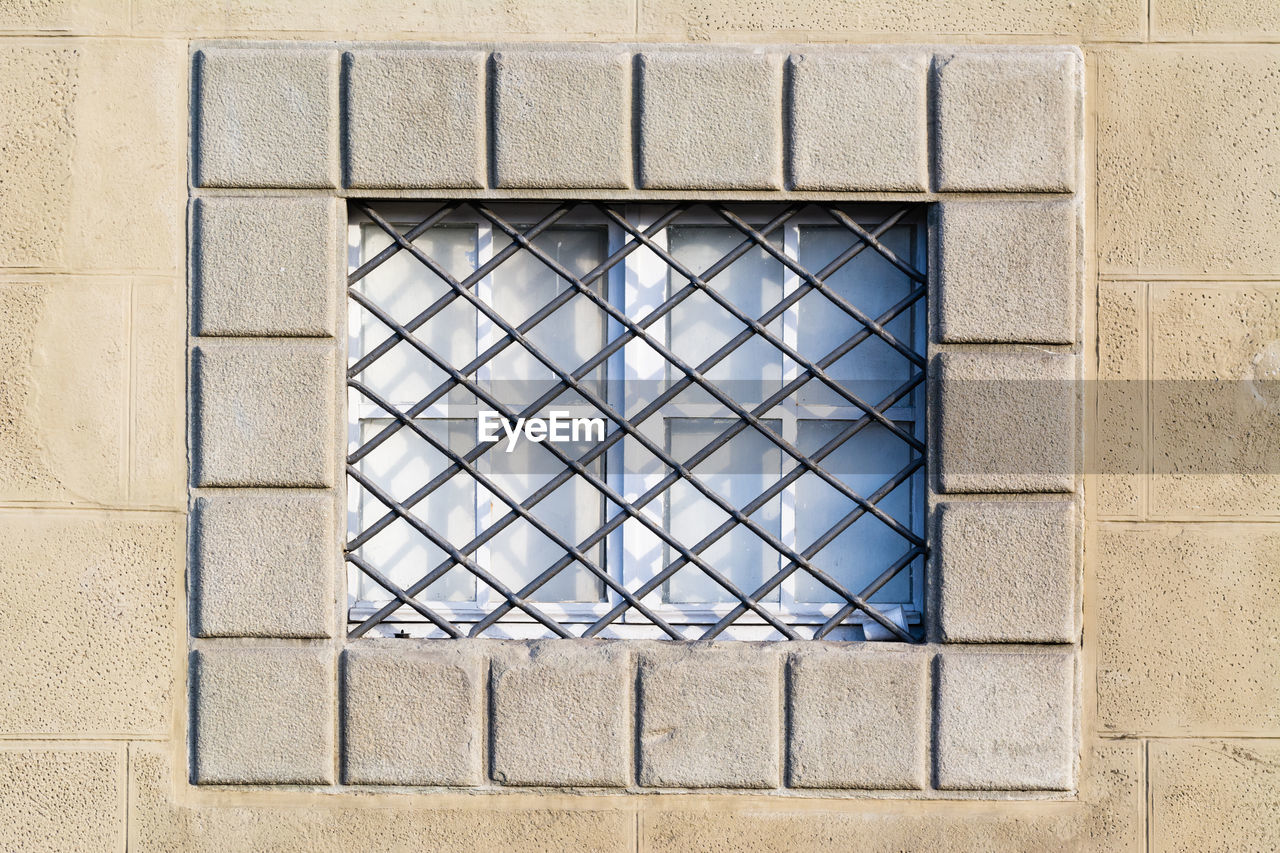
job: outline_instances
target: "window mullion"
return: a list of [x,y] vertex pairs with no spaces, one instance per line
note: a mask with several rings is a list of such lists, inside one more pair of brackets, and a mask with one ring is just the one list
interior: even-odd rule
[[[497,498],[477,482],[473,482],[476,528],[473,533],[478,536],[492,524],[505,508],[497,506]],[[492,259],[494,253],[492,225],[482,221],[476,227],[476,254],[477,270]],[[479,311],[475,311],[476,325],[476,350],[473,357],[498,341],[500,336],[494,324]],[[488,585],[474,577],[476,607],[489,610],[501,600]],[[475,292],[478,298],[488,304],[493,304],[493,274],[485,276],[476,283]],[[484,388],[493,388],[490,362],[485,362],[476,371],[476,383]],[[489,546],[485,544],[475,550],[473,557],[480,566],[488,568],[493,565]],[[489,451],[477,460],[477,468],[488,477],[495,476]],[[478,440],[478,431],[473,437]]]
[[[798,551],[804,546],[797,541],[796,524],[796,487],[793,483],[780,494],[781,540],[784,545]],[[783,429],[783,439],[798,447],[798,416],[796,395],[792,394],[778,407]],[[799,300],[787,309],[780,319],[783,342],[799,352]],[[800,224],[788,223],[783,229],[783,250],[787,257],[798,261]],[[780,602],[783,612],[794,612],[796,603],[796,575],[792,574],[783,582],[780,592]],[[781,380],[784,385],[800,376],[800,366],[783,354]],[[792,269],[785,269],[783,283],[783,298],[789,296],[801,286],[801,279]],[[793,460],[783,457],[783,470],[795,464]]]

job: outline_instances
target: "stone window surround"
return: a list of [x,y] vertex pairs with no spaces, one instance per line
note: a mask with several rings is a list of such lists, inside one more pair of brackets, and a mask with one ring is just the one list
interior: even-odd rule
[[[1082,60],[1076,48],[612,45],[362,45],[221,43],[193,45],[191,256],[191,782],[203,785],[401,786],[492,791],[567,788],[597,791],[710,790],[927,798],[1071,796],[1079,745],[1080,499],[1081,248]],[[343,334],[345,197],[538,197],[905,200],[930,202],[930,509],[926,644],[744,643],[685,644],[632,641],[345,641],[342,562]]]

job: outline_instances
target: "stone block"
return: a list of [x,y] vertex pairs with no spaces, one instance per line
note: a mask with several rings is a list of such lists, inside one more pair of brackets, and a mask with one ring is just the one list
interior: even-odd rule
[[938,658],[935,736],[935,770],[937,787],[947,790],[1069,790],[1073,787],[1076,752],[1074,652],[1062,650],[1010,653],[966,653],[954,650],[943,652]]
[[196,199],[193,206],[193,333],[208,336],[333,336],[335,331],[335,295],[343,279],[340,264],[344,218],[337,199],[307,198],[217,197]]
[[485,54],[477,51],[432,49],[394,50],[357,49],[345,55],[348,84],[346,94],[346,180],[349,186],[365,188],[482,188],[486,183],[485,144]]
[[790,58],[791,96],[788,102],[790,139],[790,179],[795,189],[851,191],[923,191],[928,188],[927,57],[917,52],[890,50],[886,51],[814,52]]
[[65,244],[72,183],[71,179],[75,134],[73,105],[77,96],[81,57],[74,48],[21,46],[0,49],[0,149],[5,152],[4,180],[0,182],[0,267],[60,267],[66,261]]
[[1152,850],[1280,850],[1280,745],[1273,739],[1196,740],[1156,740],[1150,742],[1150,841]]
[[12,4],[0,11],[0,27],[7,31],[31,31],[60,34],[73,31],[78,34],[127,33],[129,29],[129,18],[130,6],[128,0],[85,0],[79,2],[59,1],[61,2]]
[[254,492],[204,495],[195,500],[193,540],[192,592],[193,634],[203,637],[331,637],[335,606],[334,587],[339,549],[333,494],[300,491],[261,495]]
[[946,342],[976,342],[1070,344],[1080,340],[1079,320],[1080,258],[1077,248],[1076,204],[1069,201],[1043,202],[946,202],[938,207],[937,279],[940,287],[938,310],[939,340]]
[[408,6],[401,0],[360,0],[351,3],[332,0],[273,0],[269,3],[245,4],[237,0],[197,4],[184,0],[136,0],[132,8],[136,35],[166,34],[185,39],[197,34],[203,38],[261,33],[264,39],[304,33],[340,33],[342,38],[371,40],[404,39],[457,41],[459,36],[469,36],[472,41],[487,42],[506,37],[537,36],[552,40],[629,39],[635,36],[635,10],[630,0],[544,0],[536,4],[514,5],[508,0],[468,0],[462,6],[454,0],[419,0]]
[[937,187],[943,191],[1071,191],[1075,188],[1079,139],[1078,115],[1081,101],[1081,57],[1076,50],[1029,49],[1012,51],[963,52],[935,58]]
[[1280,35],[1280,7],[1243,0],[1219,0],[1209,3],[1198,0],[1162,0],[1152,5],[1150,40],[1181,42],[1195,41],[1250,42],[1273,41]]
[[[184,254],[188,104],[188,54],[184,44],[106,39],[70,41],[48,39],[40,46],[30,44],[0,49],[0,146],[6,153],[6,171],[0,185],[0,266],[82,271],[133,270],[172,274],[181,269]],[[0,10],[0,18],[15,10]]]
[[780,782],[780,657],[773,645],[724,643],[674,646],[652,650],[641,658],[639,669],[639,781],[642,786],[669,788],[775,788]]
[[133,295],[133,318],[130,326],[133,369],[131,384],[132,406],[131,461],[129,498],[133,504],[183,510],[187,505],[188,464],[186,431],[187,415],[186,405],[187,297],[185,282],[171,279],[135,281]]
[[1018,348],[998,351],[941,353],[934,361],[939,407],[937,429],[939,486],[942,492],[1068,492],[1074,489],[1079,453],[1079,385],[1076,377],[1077,359],[1070,354]]
[[911,652],[892,652],[864,648],[857,644],[807,646],[791,656],[788,675],[788,786],[803,788],[860,788],[919,789],[925,787],[928,728],[928,655]]
[[1097,205],[1105,214],[1097,222],[1097,249],[1102,272],[1185,274],[1274,275],[1280,271],[1280,208],[1272,191],[1280,182],[1280,88],[1274,84],[1280,69],[1280,45],[1202,47],[1173,50],[1154,45],[1147,48],[1102,50],[1097,55]]
[[1118,0],[1104,4],[1046,4],[1037,0],[1012,0],[995,4],[982,0],[951,0],[943,5],[931,0],[863,0],[857,3],[798,3],[793,0],[756,0],[749,5],[733,0],[648,0],[640,5],[638,24],[640,38],[724,42],[742,42],[763,38],[778,41],[848,41],[897,35],[920,39],[922,33],[937,36],[974,35],[1083,36],[1088,39],[1141,41],[1146,35],[1147,7],[1143,0]]
[[1280,657],[1263,651],[1263,639],[1280,635],[1280,532],[1265,524],[1104,526],[1097,533],[1097,615],[1091,620],[1096,630],[1098,721],[1101,731],[1173,736],[1235,732],[1273,733],[1280,728]]
[[632,743],[631,736],[632,684],[630,653],[625,645],[605,642],[574,643],[552,640],[508,647],[491,662],[491,769],[494,780],[509,785],[587,786],[624,786],[630,782]]
[[196,185],[206,187],[270,188],[275,187],[334,187],[338,185],[338,111],[339,52],[327,49],[274,47],[265,49],[204,49],[195,54],[196,102],[194,172]]
[[334,458],[336,454],[335,405],[337,379],[332,346],[292,343],[256,343],[198,347],[194,352],[193,425],[193,477],[197,486],[270,486],[325,487],[333,485]]
[[66,189],[45,183],[40,191],[56,195],[69,190],[70,206],[66,221],[66,261],[76,271],[135,271],[185,277],[187,228],[185,206],[188,195],[190,96],[190,56],[186,41],[131,39],[77,40],[80,58],[73,109],[74,145],[71,155],[72,176]]
[[938,506],[938,541],[936,557],[940,626],[944,642],[1072,642],[1076,639],[1075,595],[1080,549],[1075,507],[1072,501],[1029,501],[946,502]]
[[6,850],[28,853],[57,853],[70,850],[125,850],[125,817],[123,808],[126,786],[124,775],[125,757],[123,748],[6,747],[0,748],[0,845]]
[[0,734],[78,736],[170,736],[181,636],[181,597],[185,553],[183,520],[177,513],[73,513],[9,509],[0,518],[0,539],[5,542],[5,602],[0,639]]
[[193,781],[199,784],[331,784],[334,780],[334,698],[336,691],[332,652],[327,648],[260,648],[231,646],[195,652],[192,694],[193,714]]
[[494,54],[493,114],[495,186],[506,188],[622,188],[630,186],[632,173],[631,116],[631,56],[628,52],[579,50],[569,51],[503,51]]
[[1135,282],[1100,282],[1098,288],[1097,322],[1098,356],[1096,411],[1097,430],[1091,454],[1095,484],[1095,494],[1099,517],[1106,519],[1137,519],[1143,517],[1148,476],[1146,421],[1150,386],[1147,380],[1147,285]]
[[11,280],[0,284],[0,352],[3,380],[0,384],[0,404],[6,415],[0,422],[0,500],[120,505],[125,502],[129,452],[130,370],[128,344],[131,280],[44,276],[28,281]]
[[371,648],[348,649],[344,657],[344,701],[343,705],[344,781],[351,784],[462,786],[481,784],[483,725],[482,719],[483,659],[473,644],[430,642],[426,645],[409,647],[404,640],[391,640]]
[[1149,510],[1155,517],[1192,518],[1276,518],[1280,513],[1280,358],[1280,288],[1273,283],[1185,284],[1163,283],[1150,285],[1149,308],[1150,408],[1152,465]]
[[640,55],[640,185],[647,189],[780,189],[782,180],[782,55],[724,50],[710,50],[700,52],[648,51]]

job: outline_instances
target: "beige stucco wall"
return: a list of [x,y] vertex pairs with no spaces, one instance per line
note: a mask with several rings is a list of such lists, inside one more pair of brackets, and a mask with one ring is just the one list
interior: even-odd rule
[[[728,796],[374,795],[196,790],[185,776],[185,217],[188,181],[189,38],[1004,43],[1080,44],[1086,57],[1087,334],[1090,374],[1104,379],[1261,379],[1280,371],[1280,6],[1254,0],[1064,0],[849,2],[678,0],[347,0],[0,0],[0,542],[0,850],[469,850],[930,849],[1274,849],[1280,846],[1280,545],[1276,466],[1280,419],[1264,385],[1252,405],[1198,409],[1155,383],[1092,404],[1086,432],[1096,464],[1086,482],[1084,731],[1079,798],[1052,802],[928,802]],[[1185,464],[1212,454],[1220,464],[1187,474]]]

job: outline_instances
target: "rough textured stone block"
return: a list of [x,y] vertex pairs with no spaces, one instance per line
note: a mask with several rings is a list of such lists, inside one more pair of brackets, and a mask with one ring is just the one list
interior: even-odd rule
[[936,743],[936,784],[943,789],[996,790],[1070,790],[1073,784],[1076,747],[1074,716],[1074,653],[1056,650],[1013,654],[944,652],[939,656],[937,692]]
[[195,504],[193,587],[194,634],[204,637],[326,637],[332,635],[336,562],[339,549],[333,496],[327,493],[295,492],[258,496],[251,492],[199,497]]
[[125,755],[122,747],[100,749],[36,748],[0,748],[0,845],[6,850],[15,851],[124,850],[125,818],[121,805],[125,797]]
[[1272,523],[1222,525],[1102,526],[1097,534],[1097,613],[1096,617],[1098,720],[1102,731],[1177,736],[1193,733],[1252,732],[1273,733],[1280,728],[1280,656],[1262,650],[1262,638],[1280,637],[1280,533]]
[[449,50],[359,50],[347,53],[347,149],[346,180],[352,187],[429,188],[477,188],[485,186],[485,54],[475,51]]
[[1277,411],[1280,406],[1280,289],[1274,283],[1180,284],[1151,285],[1148,299],[1150,380],[1147,386],[1150,410],[1152,465],[1148,509],[1154,517],[1240,518],[1276,517],[1280,506],[1280,432],[1277,428]]
[[1075,343],[1079,338],[1078,301],[1080,282],[1076,211],[1073,201],[1047,202],[947,202],[938,207],[939,340],[949,342]]
[[921,789],[925,784],[928,729],[928,655],[915,653],[888,652],[848,645],[807,647],[791,656],[788,681],[789,724],[788,785],[803,788],[864,788]]
[[641,54],[640,165],[640,185],[649,189],[776,189],[781,187],[782,56],[734,51],[655,52]]
[[[39,190],[55,198],[69,190],[71,208],[65,220],[66,259],[72,270],[138,270],[172,275],[184,270],[189,150],[190,55],[185,41],[129,40],[86,40],[75,43],[79,59],[72,117],[74,137],[69,184],[63,188],[46,181]],[[24,153],[10,148],[10,159]]]
[[0,537],[5,543],[5,599],[0,636],[0,734],[96,734],[167,735],[171,729],[174,681],[180,644],[180,606],[185,548],[180,515],[156,513],[76,514],[9,509],[0,518]]
[[1075,638],[1075,588],[1079,550],[1075,507],[1072,501],[983,502],[941,503],[938,514],[938,549],[934,564],[938,567],[939,619],[944,642],[1072,642]]
[[1075,375],[1077,359],[1069,354],[1022,348],[991,352],[944,352],[935,361],[935,378],[938,384],[939,413],[937,430],[939,486],[942,492],[1066,492],[1074,489],[1079,449],[1079,386]]
[[197,87],[195,165],[196,185],[210,187],[335,187],[338,179],[338,100],[339,54],[336,50],[278,47],[267,49],[205,49],[195,56]]
[[482,657],[472,644],[431,642],[424,646],[409,646],[405,640],[393,640],[372,648],[349,649],[344,655],[344,781],[350,784],[434,785],[459,786],[480,784],[482,773]]
[[791,57],[791,97],[788,105],[791,140],[790,179],[797,190],[883,190],[922,191],[928,189],[927,138],[927,57],[919,53],[903,51],[863,51],[831,53],[818,52]]
[[193,331],[198,335],[333,336],[335,328],[335,292],[340,287],[341,211],[336,199],[308,198],[200,198],[194,203],[193,268]]
[[1243,49],[1238,46],[1168,49],[1099,51],[1097,73],[1097,198],[1099,211],[1097,240],[1100,268],[1105,272],[1275,274],[1280,270],[1280,210],[1273,191],[1280,183],[1280,88],[1274,84],[1280,69],[1280,44]]
[[[174,273],[182,268],[185,238],[183,202],[187,195],[189,55],[185,43],[127,39],[45,40],[0,49],[0,147],[5,153],[5,171],[0,186],[0,266]],[[40,12],[85,4],[41,4]],[[0,20],[17,10],[13,3],[0,10]]]
[[120,505],[126,501],[125,483],[129,457],[127,419],[129,415],[130,359],[127,343],[130,326],[130,281],[42,275],[34,281],[10,281],[0,284],[0,404],[6,415],[0,422],[0,500],[82,502]]
[[0,50],[0,150],[6,151],[4,179],[0,184],[0,266],[59,266],[63,263],[67,213],[70,205],[71,167],[75,132],[72,107],[76,96],[79,60],[76,50],[68,48],[48,49],[24,46]]
[[772,788],[779,784],[780,659],[774,646],[730,643],[659,648],[644,655],[639,665],[639,784],[652,787],[685,787]]
[[253,648],[234,646],[215,650],[205,649],[196,653],[193,686],[194,738],[193,781],[202,784],[325,784],[334,782],[334,696],[336,692],[332,652],[326,648]]
[[1081,78],[1079,53],[1066,50],[1023,50],[991,52],[967,52],[936,57],[937,186],[942,191],[1070,191],[1075,187]]
[[1095,499],[1099,517],[1103,519],[1137,519],[1143,517],[1146,502],[1144,494],[1149,481],[1146,426],[1149,385],[1147,381],[1147,287],[1144,283],[1127,282],[1099,282],[1096,313],[1098,360],[1097,379],[1097,436],[1091,461],[1095,475]]
[[33,4],[29,3],[11,4],[0,10],[0,26],[5,30],[27,30],[97,34],[108,32],[128,33],[129,29],[130,3],[126,0],[85,0],[81,2],[70,2],[62,0],[58,2]]
[[492,777],[503,785],[622,786],[629,782],[632,744],[630,736],[631,698],[630,652],[625,645],[609,643],[567,643],[555,640],[511,646],[491,662],[492,756]]
[[1249,42],[1271,40],[1280,35],[1280,6],[1243,0],[1216,0],[1210,3],[1203,0],[1162,0],[1152,5],[1151,26],[1151,41],[1198,41]]
[[1152,850],[1280,850],[1280,744],[1273,739],[1197,740],[1156,740],[1150,742],[1150,838]]
[[353,3],[328,0],[276,0],[246,5],[237,0],[221,0],[212,4],[194,4],[186,0],[137,0],[132,7],[136,34],[166,33],[182,38],[222,36],[242,37],[244,33],[263,33],[262,38],[280,38],[282,33],[316,32],[341,34],[345,38],[383,39],[416,37],[429,40],[468,34],[473,40],[485,42],[504,37],[535,36],[561,40],[579,38],[634,38],[636,13],[630,0],[544,0],[535,4],[513,4],[508,0],[469,0],[463,5],[454,0],[419,0],[408,6],[401,0],[361,0]]
[[134,282],[133,315],[130,323],[132,372],[132,416],[130,483],[129,499],[136,505],[184,510],[188,503],[186,367],[188,297],[182,281],[153,279]]
[[922,33],[942,35],[1084,35],[1100,39],[1142,40],[1145,35],[1147,5],[1141,0],[1118,0],[1104,4],[1047,4],[1038,0],[1011,0],[995,4],[984,0],[950,0],[945,4],[930,0],[862,0],[856,3],[798,3],[793,0],[755,0],[747,5],[737,0],[648,0],[640,4],[639,33],[644,39],[666,38],[699,41],[744,41],[756,39],[811,41],[818,33],[823,40],[862,39],[881,34],[901,34],[918,39]]
[[[69,195],[70,209],[63,217],[67,265],[72,270],[113,272],[134,270],[167,275],[184,274],[187,236],[185,209],[189,183],[190,53],[185,41],[163,41],[126,38],[76,41],[77,63],[73,102],[65,110],[72,123],[73,145],[69,160],[70,178],[62,187],[46,180],[39,189],[53,200]],[[21,157],[22,151],[13,151],[11,158]],[[43,81],[37,91],[48,91]]]
[[575,51],[505,51],[494,54],[494,155],[496,186],[507,188],[622,188],[630,185],[632,169],[631,132],[631,54],[619,51],[599,52],[579,49]]
[[203,345],[194,351],[193,446],[195,484],[199,486],[296,486],[327,487],[332,485],[335,450],[335,410],[336,382],[333,349],[323,345],[283,344]]

